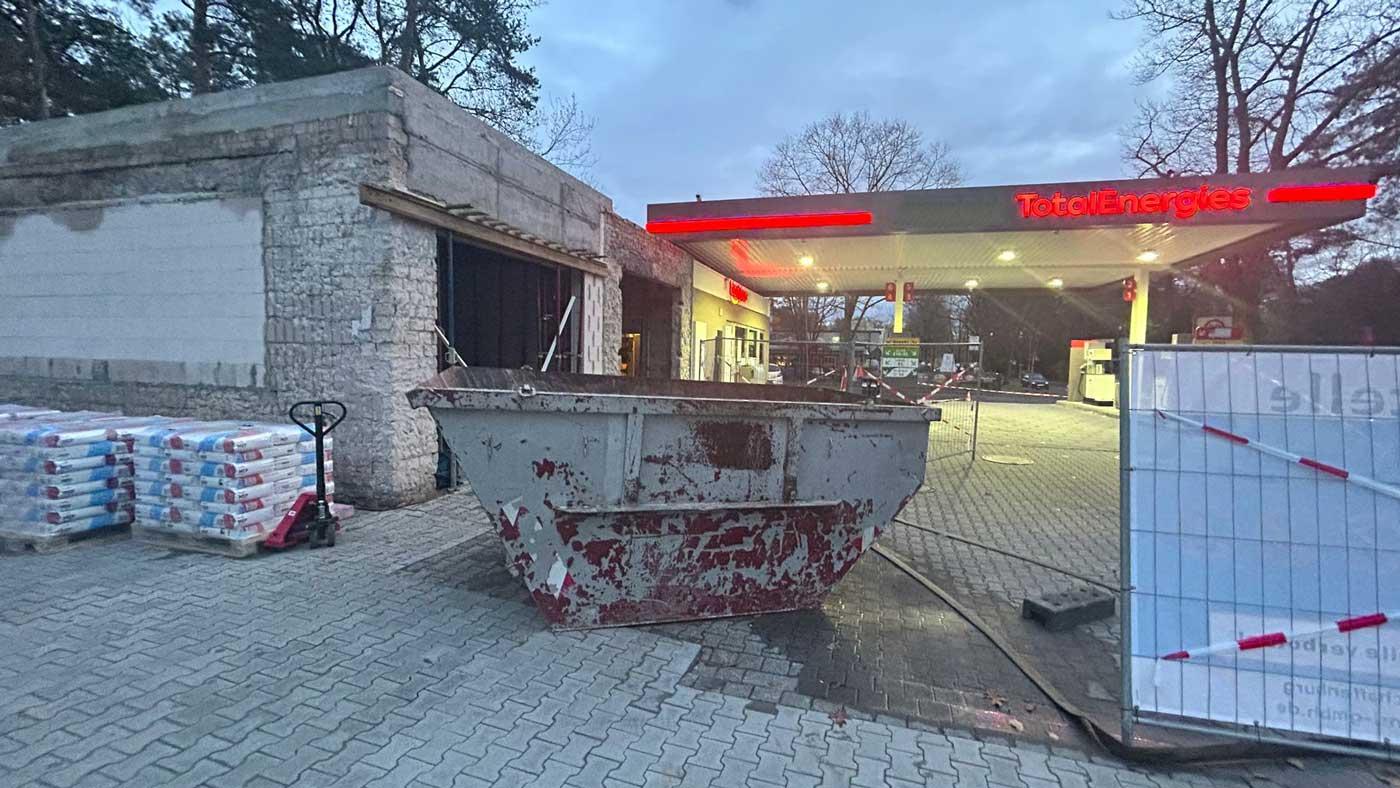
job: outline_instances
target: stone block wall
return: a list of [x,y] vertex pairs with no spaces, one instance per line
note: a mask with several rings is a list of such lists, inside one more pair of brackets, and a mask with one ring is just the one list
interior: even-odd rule
[[[606,253],[609,263],[619,268],[618,282],[622,271],[659,282],[678,290],[680,297],[674,307],[672,325],[676,329],[673,333],[679,346],[675,354],[679,359],[679,377],[687,378],[691,377],[692,355],[694,342],[692,312],[693,290],[693,259],[679,247],[666,240],[652,236],[642,227],[612,212],[607,212],[604,219]],[[617,292],[618,313],[621,313],[621,290]],[[616,339],[619,347],[621,342],[621,330],[619,326]]]
[[[215,418],[285,420],[286,409],[299,399],[332,398],[345,401],[351,416],[337,431],[337,478],[342,498],[369,507],[391,506],[431,495],[436,449],[430,418],[409,409],[403,393],[435,372],[431,327],[436,313],[435,231],[359,204],[360,182],[402,182],[404,171],[402,120],[383,102],[367,101],[365,89],[389,84],[387,76],[354,72],[334,90],[292,83],[236,93],[261,93],[237,103],[227,94],[56,121],[0,133],[0,215],[26,216],[78,203],[123,204],[156,195],[197,193],[205,198],[257,199],[263,214],[263,259],[266,301],[266,378],[229,385],[207,382],[199,370],[168,365],[116,376],[113,363],[101,358],[8,358],[0,362],[0,401]],[[306,98],[321,111],[350,110],[324,118],[308,117]],[[149,125],[165,126],[165,134],[147,135]],[[329,95],[346,95],[346,102],[324,103]],[[54,265],[61,269],[62,249],[55,249]]]
[[[436,229],[359,203],[362,182],[408,190],[451,204],[471,204],[541,238],[591,252],[603,252],[603,218],[611,200],[542,160],[407,76],[391,68],[374,68],[0,130],[0,262],[8,232],[19,219],[86,206],[116,206],[175,197],[251,205],[261,211],[265,360],[248,374],[234,374],[215,363],[149,362],[83,356],[9,357],[0,346],[0,401],[214,418],[284,420],[289,405],[302,399],[340,399],[351,413],[336,433],[338,497],[373,509],[413,502],[433,494],[437,444],[431,416],[409,407],[404,394],[436,373]],[[620,333],[620,267],[610,263],[610,277],[590,277],[584,328],[592,347],[589,370],[615,373]],[[54,249],[54,266],[62,268],[62,249]]]

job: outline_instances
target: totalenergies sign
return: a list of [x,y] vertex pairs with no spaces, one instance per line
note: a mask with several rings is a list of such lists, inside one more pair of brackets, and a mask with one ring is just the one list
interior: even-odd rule
[[1071,218],[1089,216],[1102,216],[1171,214],[1180,219],[1189,219],[1201,212],[1238,212],[1250,207],[1252,200],[1252,189],[1248,187],[1225,188],[1205,185],[1193,190],[1167,190],[1139,193],[1120,192],[1113,188],[1095,189],[1086,194],[1066,195],[1058,191],[1048,196],[1033,191],[1015,194],[1022,218],[1037,219],[1051,217]]
[[731,279],[725,278],[724,283],[730,302],[736,305],[747,303],[749,297],[749,293],[743,286]]

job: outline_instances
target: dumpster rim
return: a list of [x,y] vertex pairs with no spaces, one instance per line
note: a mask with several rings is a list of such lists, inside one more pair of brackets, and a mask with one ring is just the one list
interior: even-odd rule
[[[789,400],[763,400],[709,397],[688,397],[662,395],[536,391],[524,393],[517,389],[476,387],[420,387],[412,388],[406,395],[412,408],[443,407],[450,409],[464,409],[450,399],[456,395],[469,395],[490,400],[507,399],[517,407],[533,404],[543,410],[558,412],[558,408],[545,408],[544,404],[562,398],[573,399],[572,408],[576,411],[580,409],[580,401],[602,405],[616,402],[631,403],[618,407],[589,407],[588,411],[612,413],[626,412],[643,413],[636,407],[638,401],[653,405],[672,405],[660,412],[680,410],[679,405],[713,404],[719,406],[739,406],[746,409],[760,408],[771,410],[778,406],[785,411],[803,411],[824,417],[836,415],[859,419],[933,422],[941,420],[941,408],[921,404],[848,402],[808,402]],[[773,418],[791,417],[785,413],[774,413]],[[719,417],[727,415],[721,412],[712,414]],[[710,414],[695,413],[702,417]]]

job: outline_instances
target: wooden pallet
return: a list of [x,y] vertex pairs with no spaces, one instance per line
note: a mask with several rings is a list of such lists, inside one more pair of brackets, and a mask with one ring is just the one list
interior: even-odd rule
[[199,532],[180,531],[162,527],[154,527],[137,524],[131,527],[133,538],[143,544],[175,550],[201,552],[235,558],[247,558],[257,554],[266,535],[264,534],[255,539],[243,540],[234,540],[212,536]]
[[15,554],[30,553],[45,554],[58,552],[86,543],[99,544],[129,538],[131,528],[130,524],[119,524],[65,533],[44,535],[0,531],[0,554]]

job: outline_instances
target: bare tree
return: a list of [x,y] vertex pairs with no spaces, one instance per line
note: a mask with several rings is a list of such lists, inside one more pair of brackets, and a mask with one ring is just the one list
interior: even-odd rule
[[[907,121],[891,119],[875,120],[864,111],[847,114],[840,111],[807,126],[799,133],[782,140],[759,170],[758,189],[766,195],[782,196],[908,190],[951,187],[961,183],[961,171],[945,143],[927,140],[919,129]],[[790,299],[779,299],[779,308],[808,311],[818,315],[817,325],[821,325],[820,315],[839,312],[838,327],[844,340],[850,340],[872,306],[880,301],[880,297],[849,295],[829,297],[800,297],[800,302],[784,303]]]
[[838,112],[808,126],[801,132],[782,141],[760,169],[757,186],[764,194],[784,196],[939,188],[958,185],[961,181],[960,169],[943,142],[925,141],[921,131],[908,122],[901,120],[874,120],[865,112],[846,114]]
[[1145,23],[1148,43],[1138,56],[1138,80],[1146,83],[1166,75],[1175,81],[1169,99],[1143,104],[1136,122],[1127,132],[1127,158],[1144,174],[1245,172],[1337,163],[1364,149],[1371,140],[1395,133],[1400,117],[1389,117],[1368,133],[1344,143],[1336,136],[1352,117],[1369,114],[1400,57],[1400,8],[1391,3],[1360,0],[1133,0],[1116,16]]
[[522,142],[535,153],[578,177],[585,177],[596,163],[591,143],[595,120],[581,109],[574,93],[565,98],[554,97],[537,110],[532,120],[533,129]]
[[[1400,133],[1400,105],[1394,82],[1400,60],[1400,6],[1389,0],[1129,0],[1116,18],[1137,20],[1146,26],[1146,41],[1137,61],[1137,78],[1144,83],[1165,77],[1173,82],[1168,98],[1142,103],[1135,121],[1124,133],[1125,158],[1141,175],[1224,174],[1380,161],[1395,155],[1394,141]],[[1300,265],[1321,249],[1315,237],[1267,249],[1263,248],[1202,267],[1196,277],[1238,304],[1252,318],[1269,292],[1295,298]],[[1343,243],[1346,235],[1335,232],[1320,237]]]

